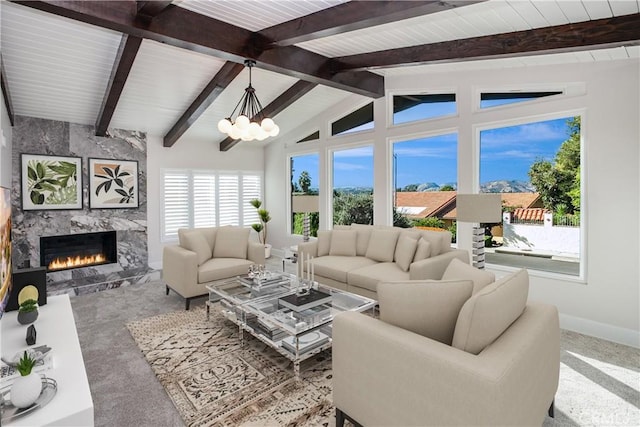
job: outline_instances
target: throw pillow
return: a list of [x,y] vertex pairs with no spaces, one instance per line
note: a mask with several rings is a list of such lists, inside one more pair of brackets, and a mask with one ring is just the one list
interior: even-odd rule
[[431,246],[430,242],[421,237],[420,237],[414,257],[413,262],[420,261],[420,260],[429,258],[431,255]]
[[351,224],[352,229],[357,232],[356,249],[356,256],[365,256],[373,227],[371,225],[357,224]]
[[366,257],[373,260],[381,262],[393,262],[393,259],[397,241],[399,234],[399,230],[387,229],[373,229],[371,235],[366,253]]
[[331,242],[331,236],[332,230],[317,230],[317,257],[329,255],[330,246]]
[[453,337],[452,346],[470,353],[477,355],[486,347],[496,340],[524,311],[528,295],[529,282],[528,273],[524,268],[487,286],[467,301],[459,313]]
[[474,295],[486,286],[495,281],[495,275],[490,272],[476,268],[470,265],[465,263],[458,258],[454,258],[447,267],[442,277],[442,280],[460,280],[464,279],[473,281],[474,285],[472,294]]
[[332,233],[329,255],[336,256],[356,256],[356,245],[357,233],[353,230],[333,230]]
[[404,272],[408,271],[411,263],[412,263],[416,249],[418,245],[417,236],[413,236],[407,233],[402,233],[398,239],[394,254],[395,262]]
[[198,266],[199,266],[211,258],[212,253],[210,247],[201,231],[195,230],[190,230],[182,233],[182,242],[181,246],[186,249],[196,253]]
[[215,246],[213,252],[214,258],[234,258],[247,259],[248,241],[251,228],[231,227],[220,227],[216,234]]
[[422,281],[394,282],[380,282],[377,287],[380,310],[380,320],[451,346],[453,336],[459,311],[471,295],[473,286],[472,282],[467,280],[453,281],[438,281],[426,280]]

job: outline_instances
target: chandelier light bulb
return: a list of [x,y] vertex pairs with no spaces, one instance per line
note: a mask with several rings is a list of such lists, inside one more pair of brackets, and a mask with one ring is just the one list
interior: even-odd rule
[[250,122],[248,117],[244,115],[239,115],[236,119],[235,121],[235,125],[241,130],[248,128]]
[[236,127],[238,126],[233,125],[230,130],[228,134],[233,139],[239,139],[241,135],[241,131]]
[[256,138],[258,141],[262,141],[269,137],[269,134],[262,129],[261,128]]
[[274,125],[270,132],[269,131],[269,136],[270,136],[274,137],[278,135],[280,130],[279,126],[274,124]]
[[266,118],[262,120],[261,124],[261,128],[267,133],[271,131],[275,125],[274,121],[273,120],[269,118]]
[[230,121],[229,120],[225,118],[226,119],[221,119],[218,123],[218,130],[223,133],[227,133],[228,134],[230,130],[232,125]]
[[248,130],[249,130],[249,134],[254,138],[256,138],[261,130],[262,130],[259,124],[255,122],[250,122]]

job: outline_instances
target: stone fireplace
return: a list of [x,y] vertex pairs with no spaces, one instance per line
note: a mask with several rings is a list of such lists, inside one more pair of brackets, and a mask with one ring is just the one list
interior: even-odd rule
[[113,263],[117,263],[117,235],[115,231],[105,231],[103,232],[85,233],[40,237],[40,265],[46,267],[48,272],[100,265]]

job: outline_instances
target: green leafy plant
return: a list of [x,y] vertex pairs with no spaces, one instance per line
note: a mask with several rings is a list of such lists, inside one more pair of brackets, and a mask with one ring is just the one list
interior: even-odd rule
[[267,232],[267,223],[271,220],[270,213],[265,209],[261,209],[262,203],[259,199],[254,199],[249,202],[257,211],[261,223],[252,224],[252,228],[258,233],[259,240],[261,244],[266,244]]
[[23,313],[35,311],[38,308],[37,301],[33,299],[28,299],[26,300],[20,304],[19,308],[19,312],[23,312]]
[[95,193],[97,197],[102,189],[106,195],[110,190],[113,184],[118,187],[113,190],[122,197],[119,201],[119,203],[129,203],[134,197],[134,187],[132,186],[127,188],[123,178],[132,175],[127,171],[121,171],[121,166],[119,165],[112,169],[106,166],[100,166],[105,175],[94,174],[94,177],[105,180],[97,186]]
[[27,175],[28,181],[29,197],[34,204],[38,205],[42,205],[46,202],[49,204],[64,204],[77,202],[77,193],[75,187],[77,180],[77,165],[71,162],[61,161],[50,161],[30,160],[27,165]]
[[30,374],[32,370],[36,363],[36,360],[30,356],[25,350],[23,355],[20,359],[16,366],[16,368],[19,372],[21,376],[26,376]]

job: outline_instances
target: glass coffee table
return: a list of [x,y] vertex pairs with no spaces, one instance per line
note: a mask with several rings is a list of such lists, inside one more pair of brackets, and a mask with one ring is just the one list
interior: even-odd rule
[[363,312],[369,310],[374,310],[377,304],[375,300],[313,282],[309,290],[309,281],[301,287],[297,277],[289,274],[269,272],[269,282],[255,283],[245,277],[237,277],[208,284],[209,298],[206,304],[208,319],[210,306],[220,300],[222,315],[239,326],[239,340],[243,341],[243,334],[247,332],[268,345],[293,362],[296,379],[299,379],[301,362],[318,353],[332,347],[332,321],[339,312],[350,311]]

